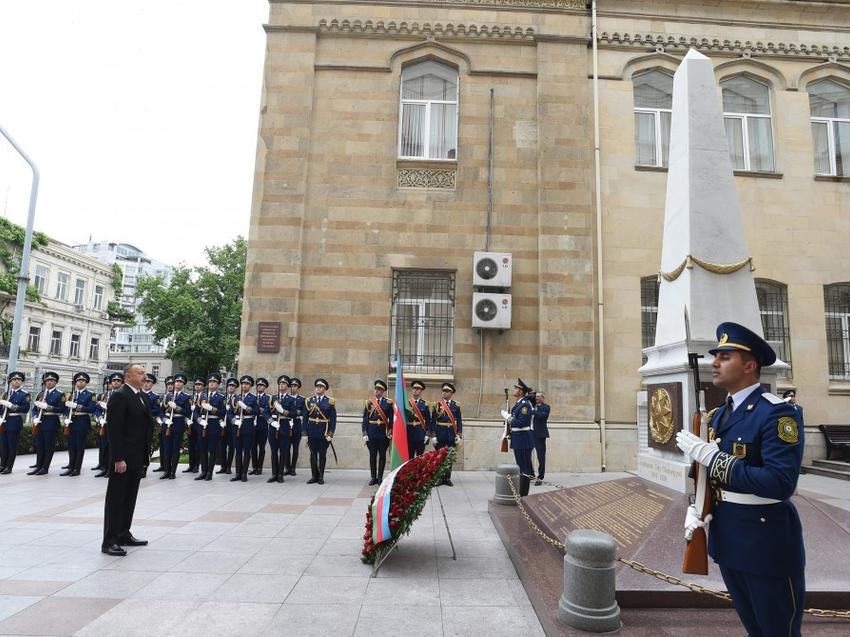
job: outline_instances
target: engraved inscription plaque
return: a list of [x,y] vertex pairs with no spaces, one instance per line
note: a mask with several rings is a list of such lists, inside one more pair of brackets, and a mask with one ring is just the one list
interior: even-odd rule
[[277,353],[280,351],[281,331],[281,322],[276,322],[260,321],[258,325],[257,348],[257,353]]

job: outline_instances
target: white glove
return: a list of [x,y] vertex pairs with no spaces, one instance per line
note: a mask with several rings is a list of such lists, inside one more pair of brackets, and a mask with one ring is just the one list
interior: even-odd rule
[[97,405],[103,409],[106,409],[107,407],[107,402],[105,401],[99,401]]
[[367,444],[369,440],[368,435],[363,435],[363,438],[364,444]]
[[7,408],[11,408],[13,405],[10,401],[6,400],[0,400],[0,405],[1,405]]
[[332,438],[332,436],[330,435],[326,435],[325,438],[327,442],[331,442]]
[[248,409],[248,407],[246,403],[244,401],[240,400],[241,401],[237,401],[237,405],[243,410]]
[[159,415],[156,419],[157,424],[161,425],[164,424],[163,418],[160,416]]
[[278,421],[273,420],[269,423],[275,430],[279,430],[280,429],[280,425]]
[[456,436],[455,441],[455,443],[456,445],[461,443],[462,441],[462,439],[458,436]]
[[35,401],[34,405],[40,409],[45,409],[48,407],[48,403],[47,403],[43,401]]
[[177,409],[178,406],[175,401],[172,400],[168,402],[168,406],[172,409]]
[[691,540],[696,529],[700,527],[707,528],[712,518],[711,514],[706,515],[705,519],[701,521],[694,506],[690,505],[687,510],[684,526],[684,536],[687,541]]
[[424,446],[428,446],[430,444],[431,440],[432,439],[428,436],[426,436],[424,440]]
[[205,401],[201,405],[204,410],[208,412],[211,412],[214,408],[210,403]]
[[72,401],[66,401],[65,403],[65,407],[68,408],[73,409],[77,408],[78,404],[76,402]]
[[280,402],[276,403],[275,403],[274,407],[276,411],[280,414],[283,414],[285,410],[284,409]]
[[504,420],[507,420],[512,417],[511,416],[510,412],[509,412],[505,410],[501,410],[500,412]]
[[714,455],[719,452],[719,448],[716,442],[707,443],[702,441],[700,438],[689,432],[680,429],[676,436],[677,446],[687,455],[693,460],[704,466],[709,466]]

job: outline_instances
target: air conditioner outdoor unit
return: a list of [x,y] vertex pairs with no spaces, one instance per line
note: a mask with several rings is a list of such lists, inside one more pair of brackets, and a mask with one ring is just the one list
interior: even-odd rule
[[512,272],[512,253],[484,252],[475,252],[473,260],[473,286],[482,287],[495,287],[506,288],[511,286]]
[[511,294],[474,292],[472,303],[472,327],[482,329],[510,329],[512,307]]

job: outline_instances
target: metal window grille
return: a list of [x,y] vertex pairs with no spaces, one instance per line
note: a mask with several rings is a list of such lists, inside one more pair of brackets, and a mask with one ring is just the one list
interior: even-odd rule
[[393,275],[390,342],[388,359],[390,372],[394,370],[396,349],[400,348],[405,371],[424,373],[451,373],[453,369],[454,307],[455,303],[455,277],[454,272],[422,270],[394,270]]
[[[755,284],[764,337],[776,350],[777,356],[783,361],[791,365],[792,361],[790,342],[790,328],[788,320],[787,288],[784,284],[761,280],[756,280]],[[790,368],[785,374],[786,379],[792,377]]]
[[829,380],[850,380],[850,283],[837,283],[824,286],[824,298],[828,355]]
[[[654,346],[658,311],[659,284],[657,275],[641,277],[641,316],[642,348]],[[642,357],[644,364],[647,360],[645,354]]]

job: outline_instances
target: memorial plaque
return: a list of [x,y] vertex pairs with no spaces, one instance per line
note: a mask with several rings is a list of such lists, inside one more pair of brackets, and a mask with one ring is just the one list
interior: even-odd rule
[[647,386],[648,433],[647,438],[649,447],[677,451],[675,433],[682,429],[682,382],[667,383],[651,384]]
[[258,325],[257,348],[257,353],[277,353],[280,351],[281,329],[281,322],[260,321]]
[[624,478],[532,495],[522,499],[529,513],[546,533],[562,541],[566,534],[577,529],[592,529],[607,533],[613,537],[621,552],[629,552],[646,539],[648,533],[659,521],[671,505],[677,504],[677,494],[638,478]]

